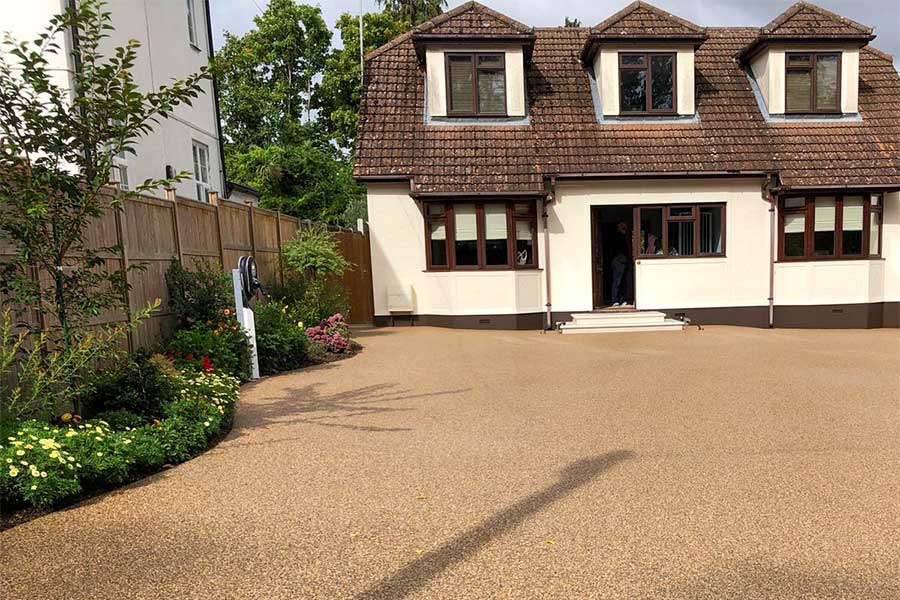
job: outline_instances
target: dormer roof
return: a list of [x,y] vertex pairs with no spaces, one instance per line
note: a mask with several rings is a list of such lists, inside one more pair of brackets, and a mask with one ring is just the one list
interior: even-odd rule
[[706,29],[691,22],[671,14],[648,3],[639,0],[632,3],[591,29],[589,38],[583,47],[582,58],[585,62],[589,61],[597,45],[605,42],[620,41],[688,41],[698,45],[707,38]]
[[526,47],[526,57],[529,58],[534,44],[535,36],[532,28],[491,9],[477,2],[471,1],[439,15],[413,29],[411,35],[420,61],[424,60],[424,47],[429,44],[437,43],[470,42],[517,42]]
[[758,36],[748,45],[743,48],[740,54],[745,58],[754,53],[760,46],[779,41],[797,42],[810,41],[832,41],[853,42],[863,46],[875,38],[871,28],[807,2],[800,1],[792,5],[784,12],[759,30]]

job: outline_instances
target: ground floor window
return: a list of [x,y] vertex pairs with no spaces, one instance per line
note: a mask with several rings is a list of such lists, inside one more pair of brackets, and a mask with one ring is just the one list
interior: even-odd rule
[[824,193],[783,197],[780,202],[779,219],[780,240],[779,249],[779,260],[817,260],[865,258],[881,256],[881,235],[883,204],[883,194],[841,193]]
[[521,202],[425,202],[424,207],[426,226],[426,257],[428,270],[509,269],[535,268],[537,264],[536,250],[537,244],[536,201]]
[[643,206],[636,208],[637,255],[644,258],[655,257],[688,257],[725,255],[725,204],[680,204],[666,206]]

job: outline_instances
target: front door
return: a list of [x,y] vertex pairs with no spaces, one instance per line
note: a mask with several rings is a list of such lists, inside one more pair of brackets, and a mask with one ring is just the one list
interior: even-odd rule
[[[593,305],[595,309],[607,307],[612,304],[612,281],[613,275],[611,242],[617,234],[618,222],[625,222],[634,248],[636,237],[633,227],[634,223],[634,206],[591,206],[591,236]],[[625,274],[625,279],[622,283],[627,291],[625,295],[629,300],[634,301],[635,281],[635,265],[633,259]]]

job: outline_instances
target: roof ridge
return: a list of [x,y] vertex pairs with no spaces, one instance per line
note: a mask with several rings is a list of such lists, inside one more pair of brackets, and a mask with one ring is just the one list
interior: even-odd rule
[[642,0],[636,0],[630,4],[592,28],[594,32],[601,33],[612,27],[616,23],[637,10],[643,8],[653,13],[658,17],[676,22],[681,25],[700,34],[705,33],[705,28],[661,9],[649,3]]
[[410,30],[396,37],[375,49],[369,52],[364,55],[364,62],[376,57],[388,51],[407,40],[411,38],[414,30]]
[[800,12],[805,9],[826,17],[836,20],[843,24],[859,30],[861,34],[871,35],[873,29],[855,21],[811,3],[801,0],[793,4],[782,13],[766,25],[759,29],[762,34],[772,34],[787,23],[792,18]]
[[473,10],[488,15],[497,19],[507,25],[524,33],[532,32],[532,28],[522,23],[484,5],[474,0],[470,1],[460,5],[431,19],[420,24],[412,30],[416,33],[425,33],[446,22],[468,11]]

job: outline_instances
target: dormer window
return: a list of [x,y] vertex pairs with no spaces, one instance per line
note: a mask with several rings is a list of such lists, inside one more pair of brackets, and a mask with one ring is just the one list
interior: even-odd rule
[[621,113],[664,114],[675,114],[675,75],[676,53],[671,52],[660,53],[620,53],[619,58],[620,107]]
[[457,116],[506,116],[506,88],[505,57],[503,53],[445,53],[448,96],[448,113]]
[[787,113],[841,113],[841,98],[841,54],[833,52],[787,52],[785,59],[785,108]]

